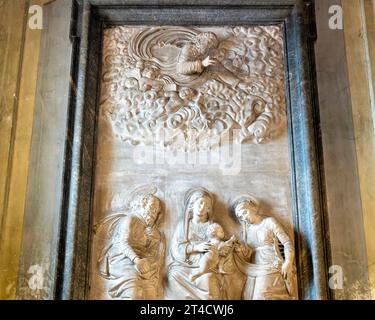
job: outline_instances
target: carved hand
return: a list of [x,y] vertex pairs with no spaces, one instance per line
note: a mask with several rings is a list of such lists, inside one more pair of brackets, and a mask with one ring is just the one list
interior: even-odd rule
[[216,64],[216,60],[212,59],[208,56],[202,61],[202,65],[205,67],[209,67],[208,66],[214,65]]
[[266,123],[262,122],[264,121],[260,121],[256,120],[253,124],[252,123],[248,129],[251,134],[254,135],[257,141],[257,142],[261,142],[265,136],[266,135],[267,127]]
[[149,261],[146,259],[144,259],[136,258],[134,261],[136,268],[139,272],[143,274],[148,272],[152,269],[151,268]]
[[290,273],[291,273],[292,269],[292,263],[291,263],[287,261],[285,261],[282,266],[281,271],[282,276],[285,278],[287,278]]
[[205,243],[202,243],[194,245],[193,250],[193,251],[201,253],[204,253],[210,251],[212,245],[207,242],[203,242]]
[[235,235],[230,236],[232,237],[226,242],[232,246],[237,242],[237,239]]

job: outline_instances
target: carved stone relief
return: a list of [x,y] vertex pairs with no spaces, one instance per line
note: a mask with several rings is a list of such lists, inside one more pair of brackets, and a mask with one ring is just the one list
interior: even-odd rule
[[106,218],[98,227],[97,233],[104,227],[109,237],[108,243],[103,249],[98,259],[99,275],[110,282],[108,293],[113,299],[134,299],[138,300],[163,299],[162,271],[165,253],[165,241],[164,236],[158,228],[157,222],[161,213],[161,204],[159,199],[154,195],[155,191],[147,190],[138,190],[132,194],[128,204],[125,208],[123,212],[110,214]]
[[[283,52],[282,28],[278,26],[261,27],[226,27],[210,31],[179,27],[160,27],[144,28],[118,27],[107,29],[104,34],[104,43],[105,51],[103,67],[103,84],[105,94],[102,98],[102,110],[109,118],[114,132],[120,140],[136,145],[140,144],[151,145],[156,141],[173,148],[185,148],[195,144],[200,138],[213,137],[235,128],[233,139],[237,142],[247,141],[258,143],[270,138],[277,133],[285,115]],[[213,138],[209,146],[214,146],[216,142]]]
[[[189,190],[185,196],[184,211],[184,219],[180,221],[174,230],[170,245],[169,264],[164,275],[165,237],[158,227],[158,219],[161,214],[161,201],[155,196],[156,188],[144,187],[131,192],[129,202],[122,212],[110,214],[97,225],[94,234],[103,232],[108,241],[98,256],[97,265],[100,276],[108,281],[107,292],[112,299],[135,299],[139,300],[164,299],[165,285],[171,294],[170,298],[194,300],[255,300],[296,299],[293,242],[278,221],[274,217],[259,215],[260,203],[250,195],[238,196],[229,206],[233,214],[242,225],[242,236],[239,240],[235,235],[228,237],[220,224],[212,220],[214,205],[214,196],[206,189],[199,187]],[[279,248],[282,247],[283,256]]]
[[[97,158],[95,172],[95,190],[89,299],[295,299],[297,290],[294,256],[289,154],[287,137],[283,47],[283,30],[281,26],[237,27],[206,27],[202,28],[122,26],[105,29],[104,35],[101,98],[98,131]],[[177,150],[184,160],[169,161]],[[200,157],[202,149],[209,150],[207,160]],[[229,140],[222,139],[225,134],[229,134]]]

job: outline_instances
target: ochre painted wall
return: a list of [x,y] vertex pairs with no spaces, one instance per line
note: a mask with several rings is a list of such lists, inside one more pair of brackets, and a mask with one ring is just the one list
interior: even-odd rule
[[[22,218],[17,215],[16,221],[14,221],[14,213],[9,211],[9,200],[10,186],[12,178],[11,173],[14,167],[18,165],[14,156],[15,142],[19,112],[18,108],[19,102],[19,85],[20,71],[22,63],[22,48],[24,32],[24,19],[26,7],[25,0],[6,1],[0,1],[0,9],[2,13],[2,18],[0,21],[0,55],[1,59],[0,66],[0,90],[1,94],[0,109],[0,220],[0,298],[3,299],[14,297],[15,287],[15,283],[17,275],[13,262],[17,260],[19,254],[16,248],[20,243],[21,231],[18,225],[22,225]],[[20,186],[27,181],[19,181]]]
[[41,31],[28,28],[28,7],[35,4],[41,5],[47,1],[39,0],[28,1],[20,0],[4,0],[0,2],[2,17],[0,25],[0,55],[3,59],[0,64],[0,92],[2,92],[0,110],[0,237],[0,299],[14,299],[16,295],[16,289],[25,202],[33,118],[34,114],[35,96],[38,66]]

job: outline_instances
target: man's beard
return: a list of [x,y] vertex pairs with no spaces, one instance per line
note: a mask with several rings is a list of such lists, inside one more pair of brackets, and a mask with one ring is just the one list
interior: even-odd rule
[[200,44],[196,44],[197,51],[200,56],[206,56],[208,54],[209,50],[210,49],[206,46],[201,46]]

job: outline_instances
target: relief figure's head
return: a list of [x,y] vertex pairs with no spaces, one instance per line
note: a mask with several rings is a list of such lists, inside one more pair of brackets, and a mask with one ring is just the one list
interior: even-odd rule
[[145,222],[148,226],[153,226],[155,223],[161,211],[161,206],[160,201],[158,198],[151,194],[146,194],[144,195],[138,195],[133,202],[132,206],[134,210],[142,216]]
[[222,227],[217,223],[212,223],[208,228],[207,232],[210,238],[214,239],[223,240],[224,240],[225,236],[225,233]]
[[156,68],[150,67],[145,67],[142,72],[142,77],[147,78],[153,80],[157,78],[158,72]]
[[204,32],[195,36],[192,40],[196,47],[200,53],[200,54],[204,55],[208,54],[209,50],[212,48],[216,48],[218,45],[218,41],[217,37],[214,33],[210,32]]
[[258,200],[251,196],[244,196],[236,201],[232,206],[232,210],[233,210],[235,215],[238,219],[239,221],[246,222],[251,224],[255,224],[259,222],[261,220],[261,216],[259,215],[260,205],[258,201]]
[[196,91],[191,88],[187,87],[182,87],[181,89],[180,87],[179,94],[180,98],[184,100],[193,100],[196,95]]
[[211,215],[213,207],[213,202],[212,195],[208,192],[202,189],[203,190],[197,190],[191,193],[188,198],[187,204],[187,208],[188,212],[191,216],[191,217],[195,222],[202,223],[208,221]]
[[125,84],[125,88],[130,89],[134,89],[138,90],[139,88],[138,80],[136,78],[130,77],[132,78],[127,78],[125,81],[124,86]]

